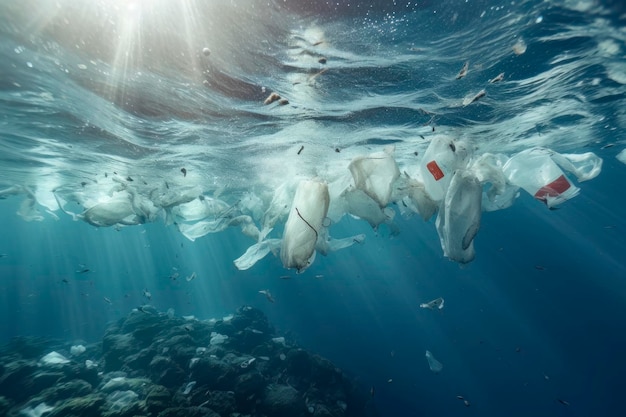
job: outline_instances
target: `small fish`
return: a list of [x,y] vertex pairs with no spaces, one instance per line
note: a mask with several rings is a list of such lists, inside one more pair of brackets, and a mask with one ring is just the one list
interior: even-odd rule
[[318,59],[318,63],[322,64],[326,64],[327,62],[327,58],[323,57],[322,57]]
[[193,272],[192,273],[190,276],[186,277],[186,281],[189,282],[196,278],[196,274],[197,273]]
[[304,146],[303,144],[299,150],[298,150],[297,154],[300,155],[304,148]]
[[276,302],[275,301],[269,290],[260,290],[259,293],[265,295],[268,301],[272,303]]
[[462,78],[466,76],[469,66],[469,61],[465,61],[464,65],[457,75],[456,78],[457,80]]
[[193,327],[190,325],[184,325],[183,328],[187,331],[189,332],[193,330]]
[[151,294],[147,289],[144,289],[143,292],[143,296],[149,300],[151,300],[152,295]]
[[285,275],[281,276],[278,278],[285,280],[291,279],[291,276]]
[[2,253],[1,255],[0,253],[0,258],[4,258],[8,257],[8,254],[4,253]]
[[387,380],[388,383],[392,383],[393,382],[393,378],[392,380],[391,378]]
[[463,400],[465,406],[467,407],[471,406],[470,405],[469,401],[465,399],[464,402]]
[[87,273],[92,271],[88,268],[84,268],[82,269],[77,270],[74,272],[82,274]]
[[456,398],[460,400],[464,400],[464,397],[461,395],[457,395]]
[[496,83],[502,81],[504,78],[504,72],[501,73],[492,79],[488,81],[490,82],[488,83]]
[[568,401],[561,399],[557,399],[558,402],[566,406],[570,406],[570,403]]
[[601,149],[605,149],[610,148],[614,146],[614,144],[610,143],[608,144],[607,144],[601,147]]
[[104,301],[109,304],[112,304],[111,300],[107,297],[104,297]]
[[540,265],[535,265],[535,269],[540,270],[545,270],[545,267],[544,267]]
[[340,148],[336,147],[335,150],[336,153],[340,153]]
[[184,168],[180,168],[182,169],[180,170],[184,177],[186,177],[187,172],[186,168],[182,167]]
[[131,182],[135,181],[129,176],[127,176],[126,179],[127,181]]
[[64,278],[62,280],[63,283],[68,284],[69,284],[69,283],[68,279]]
[[288,99],[284,98],[281,98],[278,102],[279,105],[285,105],[289,104],[289,103]]

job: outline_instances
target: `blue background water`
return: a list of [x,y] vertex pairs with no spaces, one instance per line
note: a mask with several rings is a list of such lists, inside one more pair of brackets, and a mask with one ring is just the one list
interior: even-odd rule
[[[500,124],[556,95],[564,100],[583,93],[590,99],[574,103],[602,119],[590,125],[568,112],[537,123],[530,129],[538,136],[561,130],[562,134],[547,143],[560,151],[594,152],[605,160],[600,177],[580,185],[582,193],[553,212],[523,192],[511,208],[485,214],[476,242],[477,260],[462,267],[443,257],[434,224],[415,217],[397,220],[401,233],[392,237],[384,225],[376,234],[366,223],[347,216],[331,228],[335,236],[366,233],[366,243],[318,259],[300,276],[283,269],[279,259],[270,255],[249,271],[238,271],[232,263],[251,243],[233,228],[189,242],[176,229],[161,222],[123,228],[96,228],[62,214],[58,221],[26,222],[16,215],[22,199],[16,197],[1,201],[0,259],[0,341],[16,335],[47,335],[69,341],[99,341],[106,324],[146,301],[143,290],[152,292],[152,304],[163,311],[173,307],[177,314],[206,318],[224,316],[245,303],[262,309],[280,331],[288,334],[304,347],[321,354],[375,388],[374,399],[382,416],[427,415],[536,416],[618,416],[626,413],[621,391],[626,365],[626,245],[625,196],[626,166],[614,159],[624,141],[623,110],[624,86],[605,76],[606,69],[587,52],[595,48],[593,35],[539,42],[540,37],[555,34],[573,22],[597,30],[588,14],[554,6],[541,11],[549,25],[527,26],[521,33],[531,47],[525,55],[492,60],[489,69],[523,81],[551,68],[550,60],[562,53],[590,60],[573,71],[585,83],[576,91],[567,82],[518,108],[515,99],[519,89],[490,89],[485,106],[443,111],[437,125],[454,128],[493,151],[512,151],[527,135],[496,137],[497,130],[484,133],[488,146],[481,143],[480,129]],[[80,147],[92,139],[116,148],[95,129],[75,133],[73,119],[63,112],[53,114],[59,130],[51,129],[49,114],[29,113],[10,101],[3,95],[2,186],[20,182],[22,177],[39,178],[28,166],[47,163],[45,155],[31,158],[37,133]],[[381,96],[409,94],[419,85],[424,103],[456,100],[472,88],[445,85],[404,63],[381,71],[359,68],[330,77],[325,91],[338,89],[337,102],[360,96],[368,83]],[[443,57],[427,66],[429,76],[445,70],[454,75],[470,50],[474,56],[489,55],[479,44],[486,36],[471,30],[482,10],[494,10],[489,2],[477,2],[458,16],[459,39],[440,43]],[[313,117],[325,130],[341,122],[352,128],[364,126],[406,128],[407,119],[425,118],[414,108],[384,102],[346,114],[331,109]],[[387,15],[382,12],[369,17],[368,35],[380,32],[372,43],[362,39],[362,44],[382,56],[396,44],[411,44],[416,16]],[[129,124],[140,146],[154,132],[170,133],[170,120],[144,116],[150,123]],[[231,128],[233,136],[247,132],[261,119],[234,113],[229,120],[241,121],[215,128],[220,134]],[[115,120],[125,103],[118,102],[94,123],[117,133],[128,126]],[[143,168],[150,166],[144,153],[124,142],[115,150],[131,161],[135,151]],[[70,177],[86,170],[88,163],[78,160],[59,169]],[[445,366],[440,374],[430,372],[424,355],[427,349]],[[419,308],[420,303],[444,296],[445,309],[434,311]],[[58,74],[37,80],[52,90],[64,91]],[[464,52],[446,59],[445,52],[466,33]],[[261,124],[263,129],[294,122],[288,114]],[[518,13],[528,10],[532,22],[541,2],[523,2]],[[10,62],[2,70],[12,77],[29,77]],[[89,162],[100,162],[101,146],[81,156]],[[159,108],[160,116],[181,108],[175,99]],[[445,33],[431,16],[423,30]],[[72,109],[71,101],[85,92],[80,87],[59,107]],[[615,10],[606,17],[616,28],[624,27]],[[271,304],[257,291],[268,288],[277,302]],[[352,51],[360,43],[348,37],[343,46]],[[5,37],[9,53],[20,39]],[[124,109],[141,119],[143,109],[131,107]],[[440,13],[451,16],[457,10],[449,4]],[[470,86],[480,90],[483,80],[472,79]],[[188,283],[184,278],[194,271],[198,278]],[[29,121],[15,128],[24,113]],[[457,394],[471,401],[466,409]],[[599,88],[586,81],[601,78]],[[50,160],[63,160],[62,155],[53,153]],[[181,277],[170,279],[175,267]],[[15,87],[3,84],[4,93]],[[248,110],[245,103],[237,111]]]

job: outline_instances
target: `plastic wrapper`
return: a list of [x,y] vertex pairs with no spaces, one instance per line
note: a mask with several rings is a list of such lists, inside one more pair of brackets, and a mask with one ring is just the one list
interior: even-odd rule
[[391,197],[393,184],[401,174],[393,157],[393,147],[389,147],[383,151],[357,157],[352,160],[348,167],[353,177],[356,188],[361,190],[370,197],[382,208],[386,207],[389,203]]

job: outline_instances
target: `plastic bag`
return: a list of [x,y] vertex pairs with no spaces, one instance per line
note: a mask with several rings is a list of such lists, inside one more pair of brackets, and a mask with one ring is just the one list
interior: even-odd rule
[[312,263],[315,252],[315,248],[319,233],[328,210],[330,200],[327,183],[312,180],[302,180],[298,185],[284,230],[280,255],[284,268],[296,268],[299,272],[305,269]]
[[370,197],[382,208],[386,207],[389,203],[391,197],[393,184],[401,174],[393,157],[394,147],[388,147],[384,151],[374,153],[364,156],[359,156],[353,159],[348,167],[353,177],[356,188],[361,190]]
[[541,148],[533,148],[518,153],[511,157],[506,163],[503,168],[503,172],[511,183],[522,188],[537,199],[544,202],[550,209],[574,197],[579,193],[580,189],[572,184],[561,169],[550,156],[551,151]]
[[464,167],[469,159],[469,151],[466,144],[461,141],[455,141],[450,138],[442,136],[437,136],[433,138],[426,151],[420,166],[420,171],[424,184],[425,190],[431,199],[437,202],[442,201],[453,174],[456,169]]
[[480,227],[482,192],[482,187],[479,181],[469,170],[457,170],[452,179],[437,217],[436,225],[444,255],[451,260],[462,263],[467,263],[473,260],[475,256],[473,241]]
[[425,356],[427,360],[430,370],[434,373],[438,373],[442,371],[443,367],[442,363],[441,363],[436,359],[434,357],[430,351],[426,350]]

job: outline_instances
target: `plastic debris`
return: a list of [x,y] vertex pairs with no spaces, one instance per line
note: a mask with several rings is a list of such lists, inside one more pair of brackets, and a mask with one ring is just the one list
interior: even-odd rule
[[314,261],[316,244],[322,224],[327,214],[330,201],[327,183],[311,180],[302,180],[298,185],[292,204],[288,219],[285,225],[280,253],[281,260],[285,268],[295,268],[300,273]]
[[223,335],[215,332],[211,332],[210,345],[217,345],[222,344],[228,339],[228,335]]
[[421,303],[419,307],[424,308],[430,309],[432,310],[436,308],[439,309],[443,309],[444,307],[444,299],[440,297],[425,303]]
[[469,152],[465,143],[461,141],[455,141],[448,137],[442,136],[437,136],[433,138],[426,151],[420,166],[420,171],[424,184],[425,190],[428,195],[433,201],[438,202],[442,201],[453,174],[456,169],[464,167],[467,163],[469,156]]
[[482,194],[482,187],[479,181],[469,170],[457,170],[454,174],[437,217],[436,225],[444,255],[451,260],[461,263],[467,263],[473,260],[475,256],[473,241],[480,227]]
[[620,162],[626,164],[626,148],[616,155],[616,157]]
[[354,180],[355,187],[361,190],[371,198],[382,208],[386,207],[389,203],[391,198],[393,183],[397,180],[400,175],[398,167],[393,157],[394,147],[387,147],[384,151],[354,158],[348,166]]
[[439,373],[443,370],[443,366],[438,360],[437,361],[429,350],[426,350],[425,356],[427,360],[430,370],[434,373]]
[[258,290],[259,294],[265,295],[266,298],[269,302],[274,303],[275,301],[270,291],[268,290]]
[[562,170],[551,157],[550,151],[543,148],[533,148],[518,153],[511,157],[503,167],[503,171],[510,182],[522,188],[537,199],[544,202],[550,209],[576,196],[580,190],[570,182]]

